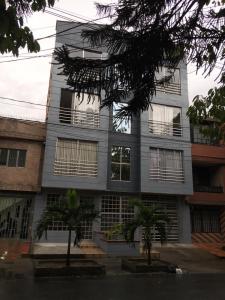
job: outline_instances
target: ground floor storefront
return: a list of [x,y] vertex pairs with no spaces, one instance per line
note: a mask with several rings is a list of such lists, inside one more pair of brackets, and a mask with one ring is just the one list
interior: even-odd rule
[[[114,225],[128,222],[134,217],[135,209],[131,208],[129,204],[131,198],[139,198],[147,206],[158,206],[162,212],[167,214],[170,220],[170,224],[168,224],[166,229],[167,233],[167,243],[180,243],[187,244],[191,243],[190,214],[189,209],[189,205],[186,204],[184,197],[173,195],[159,195],[153,194],[133,195],[109,192],[87,191],[78,191],[79,202],[92,202],[99,213],[99,217],[95,219],[92,223],[84,222],[82,225],[82,235],[85,240],[95,242],[96,240],[96,234],[109,231]],[[65,195],[66,191],[54,189],[55,190],[45,189],[41,193],[36,195],[34,206],[33,229],[33,237],[35,232],[35,228],[44,210],[48,206],[60,206],[62,201],[65,201]],[[56,220],[52,220],[52,223],[48,226],[47,239],[43,237],[40,241],[35,240],[34,242],[45,243],[66,243],[68,234],[67,227],[61,222]],[[157,231],[153,229],[153,237],[154,241],[159,242],[160,238]],[[142,233],[140,229],[136,234],[136,240],[142,240]]]

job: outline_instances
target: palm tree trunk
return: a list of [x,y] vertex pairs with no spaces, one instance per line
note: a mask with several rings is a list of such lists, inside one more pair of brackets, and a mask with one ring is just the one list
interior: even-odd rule
[[67,254],[66,261],[66,266],[70,266],[70,254],[71,240],[71,229],[69,229],[68,242]]
[[152,261],[151,252],[152,245],[151,241],[148,241],[147,244],[147,259],[148,265],[151,265]]

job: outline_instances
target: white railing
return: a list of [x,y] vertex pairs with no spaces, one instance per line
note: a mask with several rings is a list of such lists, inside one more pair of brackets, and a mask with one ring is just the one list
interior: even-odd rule
[[153,134],[160,135],[181,136],[182,136],[183,132],[182,133],[182,128],[180,123],[164,122],[150,120],[148,121],[149,127],[149,132]]
[[176,94],[180,95],[181,93],[181,87],[180,83],[171,83],[157,84],[157,81],[156,83],[156,90],[159,91],[169,93]]
[[98,128],[99,126],[99,112],[87,111],[83,111],[70,109],[64,108],[60,108],[60,114],[59,116],[60,122],[70,124],[76,126],[81,126],[93,128]]
[[150,174],[150,179],[155,180],[163,181],[178,182],[184,182],[184,173],[183,169],[169,169],[155,168],[151,168],[150,171],[149,176]]
[[97,162],[91,162],[73,161],[69,161],[55,160],[54,167],[54,174],[57,175],[74,176],[93,177],[97,177]]

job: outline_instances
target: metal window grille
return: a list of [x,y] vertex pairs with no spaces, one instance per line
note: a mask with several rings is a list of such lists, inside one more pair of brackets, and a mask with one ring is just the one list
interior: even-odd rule
[[56,147],[56,151],[54,167],[54,174],[57,175],[75,176],[88,177],[97,177],[97,143],[95,142],[76,140],[58,139]]
[[[166,231],[167,241],[170,242],[177,242],[179,239],[178,216],[177,218],[177,200],[175,196],[164,195],[144,195],[142,198],[142,202],[143,201],[145,206],[160,207],[161,211],[165,214],[167,215],[170,220],[170,224],[166,224]],[[153,237],[153,241],[160,241],[160,237],[159,234],[155,228],[153,226],[152,235]]]
[[[47,206],[50,207],[60,207],[65,199],[62,195],[53,193],[47,195]],[[82,238],[85,239],[91,240],[92,238],[93,233],[92,232],[92,222],[84,221],[81,225],[82,234]],[[68,230],[68,226],[67,226],[61,221],[52,218],[52,223],[48,226],[48,230],[53,231],[66,231]],[[80,196],[80,203],[84,202],[89,201],[93,203],[94,201],[94,197],[90,196]]]
[[112,195],[103,195],[102,197],[101,210],[101,230],[104,231],[110,230],[113,226],[113,225],[126,223],[133,219],[134,215],[134,208],[130,207],[129,205],[129,201],[128,197],[124,196]]
[[31,199],[17,198],[12,198],[0,197],[0,238],[10,238],[29,239],[29,227],[31,223],[30,213],[31,211],[32,201]]
[[151,146],[150,151],[150,165],[149,178],[152,180],[176,182],[184,182],[183,158],[183,152],[179,150],[175,150],[156,148],[152,148]]
[[198,208],[193,210],[191,214],[192,232],[195,233],[219,233],[221,232],[220,221],[220,209],[218,208]]
[[[52,193],[47,195],[47,207],[61,207],[62,203],[63,200],[64,202],[64,198],[60,194]],[[53,217],[52,218],[52,223],[48,226],[48,230],[53,231],[66,231],[68,230],[68,226],[66,226],[63,222],[58,220]]]

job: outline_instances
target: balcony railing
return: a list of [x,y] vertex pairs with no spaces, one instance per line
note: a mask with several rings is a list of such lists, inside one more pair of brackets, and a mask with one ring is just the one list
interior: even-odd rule
[[97,177],[97,162],[76,161],[69,161],[55,160],[54,167],[54,174],[57,175],[73,176],[92,177]]
[[221,186],[206,186],[198,185],[194,185],[194,191],[197,192],[215,193],[223,193],[223,187]]
[[157,84],[156,82],[156,90],[162,92],[175,94],[180,95],[181,93],[181,87],[180,83],[173,83]]
[[150,179],[155,180],[163,181],[178,182],[184,182],[184,173],[183,169],[169,169],[155,168],[151,168],[150,171],[149,176],[150,174]]
[[75,110],[64,108],[60,108],[60,113],[59,118],[61,123],[65,123],[70,124],[76,126],[82,126],[92,128],[98,128],[99,126],[99,114],[98,112],[90,111],[85,111]]
[[149,127],[149,132],[153,134],[160,135],[178,136],[182,136],[182,128],[180,123],[164,122],[150,120],[148,121]]

